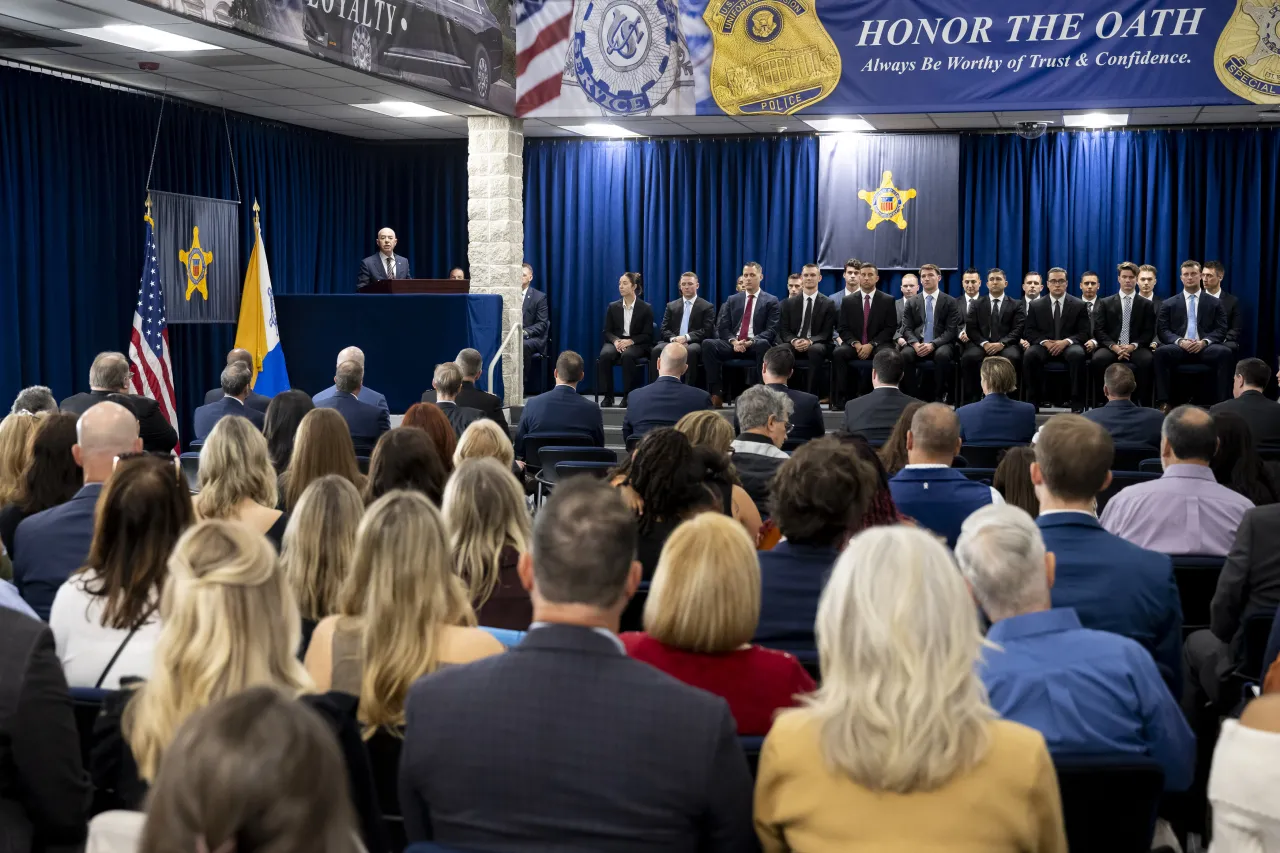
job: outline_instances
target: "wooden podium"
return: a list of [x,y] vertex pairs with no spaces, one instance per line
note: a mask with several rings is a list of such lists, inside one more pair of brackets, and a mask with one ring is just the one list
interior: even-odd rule
[[364,294],[469,294],[469,280],[437,279],[378,279],[357,292]]

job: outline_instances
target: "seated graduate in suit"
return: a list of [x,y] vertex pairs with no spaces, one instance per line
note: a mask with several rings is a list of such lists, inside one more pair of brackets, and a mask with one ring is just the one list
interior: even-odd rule
[[1102,426],[1111,436],[1114,443],[1121,446],[1144,446],[1152,448],[1154,454],[1158,454],[1164,415],[1158,410],[1137,405],[1130,399],[1137,386],[1133,370],[1125,363],[1117,362],[1108,367],[1104,375],[1103,393],[1108,402],[1103,406],[1092,409],[1082,415],[1087,419]]
[[[794,374],[795,356],[793,348],[786,344],[778,344],[767,351],[762,362],[762,384],[785,395],[791,400],[793,407],[790,417],[787,436],[789,440],[805,441],[825,435],[825,423],[819,398],[815,394],[791,388],[788,383]],[[735,413],[733,424],[735,432],[741,429]]]
[[1087,358],[1086,343],[1093,337],[1089,314],[1083,302],[1067,293],[1067,272],[1059,266],[1048,270],[1048,297],[1030,302],[1025,308],[1026,317],[1023,335],[1029,344],[1023,359],[1030,402],[1037,406],[1044,400],[1045,364],[1050,361],[1064,361],[1068,370],[1072,406],[1077,412],[1083,409],[1083,375]]
[[698,296],[699,280],[696,274],[690,271],[682,273],[678,285],[681,297],[667,304],[658,336],[658,341],[652,349],[649,368],[650,382],[658,376],[658,363],[662,349],[669,343],[680,343],[686,347],[688,370],[682,381],[694,385],[703,342],[716,335],[716,314],[714,306],[708,301]]
[[818,290],[821,278],[820,270],[816,264],[805,264],[800,277],[801,289],[799,293],[788,297],[781,307],[779,337],[780,343],[788,345],[796,357],[805,359],[809,367],[807,374],[807,391],[811,394],[818,392],[821,369],[834,350],[833,336],[835,332],[837,313],[836,305]]
[[1188,260],[1181,264],[1182,291],[1178,295],[1163,301],[1157,315],[1157,332],[1159,343],[1154,355],[1153,366],[1155,377],[1155,400],[1157,407],[1167,407],[1170,398],[1172,375],[1175,368],[1185,363],[1206,365],[1214,372],[1216,380],[1216,402],[1230,397],[1235,356],[1232,350],[1225,345],[1228,329],[1226,315],[1220,302],[1201,289],[1201,268],[1199,262]]
[[[897,317],[894,301],[890,295],[875,288],[879,280],[878,269],[872,264],[864,262],[858,271],[860,291],[857,297],[847,296],[841,301],[837,323],[837,333],[842,342],[833,353],[833,379],[832,407],[841,410],[848,399],[871,390],[870,374],[874,353],[882,348],[896,349]],[[849,376],[850,364],[861,377],[856,388]]]
[[956,409],[956,415],[959,420],[964,443],[1009,446],[1029,444],[1036,431],[1036,411],[1033,404],[1013,400],[1010,396],[1017,388],[1017,373],[1013,363],[1000,356],[994,356],[983,360],[980,369],[980,386],[984,395],[982,400]]
[[[273,398],[254,392],[252,388],[244,401],[245,406],[265,414]],[[252,372],[253,368],[253,356],[244,348],[234,348],[227,354],[226,365],[237,361],[245,364]],[[221,399],[225,393],[221,386],[207,391],[204,397],[204,404],[213,403]]]
[[1210,260],[1203,263],[1202,270],[1202,288],[1205,293],[1219,301],[1226,317],[1227,329],[1223,344],[1235,355],[1239,353],[1243,322],[1238,298],[1224,290],[1222,286],[1225,276],[1225,268],[1221,261]]
[[[503,400],[496,395],[481,390],[475,386],[483,374],[483,360],[480,352],[472,348],[466,348],[459,351],[455,361],[462,375],[462,385],[454,400],[457,405],[478,410],[485,417],[497,422],[505,432],[508,428],[508,423],[503,408]],[[421,403],[436,403],[436,393],[433,388],[424,392],[421,397]]]
[[522,266],[522,322],[524,363],[526,382],[533,376],[530,368],[531,358],[535,354],[545,356],[549,354],[550,327],[548,301],[545,293],[531,286],[534,276],[532,266],[525,262]]
[[363,362],[346,361],[339,364],[335,378],[335,394],[322,400],[316,398],[316,408],[331,408],[337,410],[347,422],[357,455],[368,455],[381,435],[390,429],[390,418],[386,409],[363,402],[360,398],[364,375]]
[[240,361],[229,363],[223,370],[221,380],[223,397],[211,403],[198,407],[193,414],[195,439],[204,442],[216,424],[221,418],[234,415],[246,418],[261,430],[265,422],[265,414],[248,407],[246,401],[251,389],[252,374],[250,368]]
[[646,386],[632,392],[623,421],[623,439],[643,435],[655,428],[674,425],[680,418],[689,413],[710,408],[711,403],[709,394],[701,389],[682,383],[681,379],[687,370],[685,345],[673,341],[663,347],[659,359],[659,377]]
[[754,358],[758,371],[765,352],[776,342],[780,320],[780,303],[776,297],[762,290],[763,270],[758,262],[749,262],[744,265],[741,278],[742,288],[725,302],[718,317],[715,337],[704,341],[702,348],[708,384],[714,408],[723,404],[724,389],[722,368],[724,362],[734,359]]
[[904,372],[902,355],[891,349],[882,349],[873,357],[872,380],[873,390],[847,403],[845,408],[844,427],[845,432],[862,436],[876,446],[884,443],[893,431],[903,410],[917,400],[898,389]]
[[642,291],[642,278],[639,272],[624,272],[620,277],[618,287],[621,298],[608,306],[603,331],[604,342],[597,361],[597,392],[603,395],[602,406],[614,405],[612,372],[615,365],[621,365],[623,401],[625,407],[634,381],[634,372],[639,359],[648,358],[653,341],[654,325],[652,307],[639,298]]
[[120,352],[103,352],[96,356],[90,369],[90,391],[74,395],[63,400],[60,405],[61,411],[82,415],[92,406],[114,396],[121,398],[114,400],[131,411],[139,422],[139,433],[146,451],[171,452],[178,443],[177,430],[168,421],[155,400],[139,395],[129,393],[130,367],[128,359]]
[[376,241],[379,252],[362,260],[357,276],[357,290],[362,290],[375,280],[398,279],[412,278],[407,258],[394,253],[394,249],[398,242],[394,230],[382,227],[378,232]]
[[961,346],[957,340],[965,322],[963,304],[939,289],[940,271],[936,265],[926,264],[919,269],[923,291],[905,305],[902,323],[899,329],[903,342],[899,350],[904,362],[904,383],[912,396],[916,396],[919,380],[917,363],[927,359],[932,361],[935,367],[934,386],[934,400],[946,402],[952,388],[955,368]]
[[1091,371],[1098,376],[1103,376],[1110,365],[1118,362],[1130,367],[1136,377],[1139,400],[1148,399],[1152,366],[1152,346],[1156,333],[1156,310],[1153,302],[1142,298],[1137,290],[1139,267],[1131,262],[1123,262],[1117,266],[1119,293],[1099,301],[1093,316],[1093,333],[1098,345],[1090,360]]
[[458,404],[457,398],[462,389],[462,373],[456,362],[446,362],[436,366],[433,378],[433,386],[437,395],[436,404],[448,418],[456,436],[460,436],[471,423],[484,417],[479,410]]
[[967,400],[972,401],[980,390],[979,373],[982,362],[989,357],[1002,356],[1015,366],[1021,363],[1023,351],[1019,344],[1023,337],[1026,320],[1025,304],[1006,293],[1007,281],[1003,270],[994,267],[987,275],[988,295],[969,300],[970,289],[975,297],[981,284],[977,270],[966,270],[964,276],[966,299],[970,303],[962,339],[967,342],[961,357],[962,379]]
[[567,853],[623,853],[638,850],[734,852],[752,850],[752,782],[730,707],[723,698],[689,686],[628,655],[616,634],[623,609],[641,584],[634,515],[618,491],[588,476],[561,481],[536,518],[531,553],[521,554],[518,572],[534,603],[533,626],[522,642],[505,653],[459,667],[445,668],[415,682],[409,691],[398,796],[408,840],[464,849],[558,850]]
[[1265,397],[1263,393],[1270,376],[1270,369],[1266,362],[1256,358],[1248,358],[1238,362],[1235,369],[1233,389],[1233,398],[1215,404],[1210,410],[1212,414],[1227,412],[1237,414],[1247,422],[1256,447],[1280,451],[1280,404]]
[[544,433],[576,433],[589,437],[595,446],[603,447],[605,443],[602,412],[599,406],[578,394],[577,387],[584,377],[584,359],[577,353],[567,349],[558,356],[554,373],[556,387],[526,401],[513,445],[517,459],[524,459],[524,441],[529,435]]

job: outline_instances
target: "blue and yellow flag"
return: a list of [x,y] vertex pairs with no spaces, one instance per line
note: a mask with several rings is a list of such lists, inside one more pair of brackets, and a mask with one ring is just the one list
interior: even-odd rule
[[258,215],[258,206],[255,200],[254,209],[255,242],[244,283],[235,346],[246,350],[253,356],[254,366],[253,390],[269,397],[290,388],[284,356],[279,336],[270,275]]

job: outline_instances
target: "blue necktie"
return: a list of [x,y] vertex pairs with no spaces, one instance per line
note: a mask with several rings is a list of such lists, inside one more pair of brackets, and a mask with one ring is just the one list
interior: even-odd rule
[[1197,317],[1197,295],[1190,295],[1190,305],[1188,311],[1188,317],[1185,337],[1189,340],[1198,340]]
[[923,343],[928,343],[933,339],[934,316],[934,297],[931,295],[926,297],[926,304],[924,328],[923,335]]
[[691,301],[685,300],[683,304],[683,311],[679,334],[681,336],[687,336],[689,327],[691,312]]

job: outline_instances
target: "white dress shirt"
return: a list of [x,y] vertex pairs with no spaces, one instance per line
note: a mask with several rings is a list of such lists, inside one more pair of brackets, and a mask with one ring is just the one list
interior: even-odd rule
[[635,304],[634,298],[629,305],[624,299],[623,304],[623,338],[630,338],[630,333],[631,325]]

